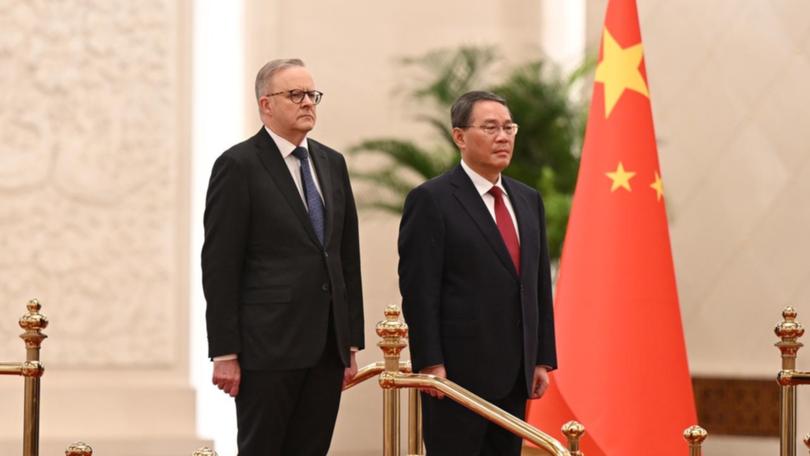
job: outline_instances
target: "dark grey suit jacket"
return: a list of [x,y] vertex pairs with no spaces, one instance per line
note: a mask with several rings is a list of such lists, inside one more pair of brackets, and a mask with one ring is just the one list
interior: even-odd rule
[[344,363],[348,366],[350,346],[363,348],[364,343],[362,298],[357,214],[344,157],[330,148],[310,139],[308,145],[311,159],[317,172],[325,206],[325,246],[321,246],[314,232],[304,204],[278,148],[262,127],[256,135],[224,152],[215,162],[210,179],[204,216],[205,238],[202,254],[202,279],[207,305],[206,316],[210,357],[237,352],[242,368],[257,370],[284,370],[311,367],[319,360],[326,342],[328,320],[332,315],[338,350]]
[[404,315],[410,329],[410,347],[414,372],[435,364],[445,364],[449,379],[490,400],[503,398],[510,392],[520,372],[524,376],[528,398],[535,365],[546,365],[557,368],[550,273],[543,204],[540,195],[530,187],[504,176],[503,181],[516,216],[521,248],[521,272],[518,276],[496,224],[470,179],[460,165],[447,173],[423,184],[411,191],[406,200],[399,236],[399,273]]

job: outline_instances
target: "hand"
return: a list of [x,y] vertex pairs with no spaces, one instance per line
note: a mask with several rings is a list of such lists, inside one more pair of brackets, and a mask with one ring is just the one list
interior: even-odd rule
[[238,359],[214,361],[212,381],[216,386],[224,392],[232,397],[236,397],[238,395],[241,378],[241,371]]
[[534,370],[532,385],[532,390],[530,394],[530,399],[536,399],[542,397],[548,388],[550,383],[548,372],[548,369],[544,366],[536,366]]
[[[440,378],[446,379],[447,375],[445,367],[443,364],[423,368],[419,373],[422,374],[433,375]],[[420,392],[421,391],[433,397],[438,399],[442,399],[445,395],[441,392],[432,388],[420,388]]]
[[356,360],[356,352],[351,350],[350,355],[350,366],[345,368],[343,377],[342,388],[345,388],[348,383],[355,377],[358,371],[358,368]]

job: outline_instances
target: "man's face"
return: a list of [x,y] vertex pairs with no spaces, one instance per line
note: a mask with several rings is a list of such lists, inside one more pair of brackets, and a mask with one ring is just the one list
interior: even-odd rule
[[[316,104],[306,95],[300,103],[294,103],[287,94],[292,90],[310,91],[315,90],[314,81],[309,71],[304,67],[293,66],[282,70],[275,74],[267,86],[265,95],[259,99],[262,113],[272,130],[285,138],[302,136],[314,128],[316,121]],[[270,97],[266,94],[284,92]]]
[[510,164],[514,147],[514,137],[507,134],[499,127],[496,133],[491,135],[479,127],[489,125],[500,127],[513,123],[510,113],[507,107],[498,102],[485,100],[476,102],[473,108],[468,125],[472,128],[454,128],[453,137],[460,150],[465,163],[482,176],[494,182],[499,174]]

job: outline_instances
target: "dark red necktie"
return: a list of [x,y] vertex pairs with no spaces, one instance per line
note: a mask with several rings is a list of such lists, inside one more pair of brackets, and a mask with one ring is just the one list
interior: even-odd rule
[[511,257],[518,275],[520,274],[520,248],[515,227],[509,212],[504,203],[502,190],[498,186],[493,186],[488,192],[493,196],[495,201],[494,208],[496,223],[504,242]]

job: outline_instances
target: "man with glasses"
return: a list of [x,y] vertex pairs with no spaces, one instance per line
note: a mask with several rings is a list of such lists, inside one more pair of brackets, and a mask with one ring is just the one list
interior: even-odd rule
[[[413,189],[406,200],[399,233],[399,276],[403,310],[410,332],[410,347],[413,371],[449,379],[524,420],[526,399],[541,397],[548,386],[548,372],[556,366],[551,284],[543,202],[536,190],[501,174],[512,158],[518,125],[514,123],[504,99],[490,92],[474,91],[462,95],[451,108],[452,136],[461,154],[461,163],[448,172]],[[429,455],[520,455],[521,439],[430,389],[422,393],[424,439]]]
[[272,60],[257,73],[255,90],[262,126],[256,135],[224,152],[214,163],[208,189],[204,218],[205,238],[202,254],[202,280],[207,303],[206,315],[210,357],[214,360],[213,383],[236,400],[239,456],[298,455],[327,455],[339,405],[341,386],[358,372],[354,353],[364,346],[363,317],[357,213],[344,158],[339,153],[307,136],[316,124],[316,106],[324,95],[316,89],[311,75],[300,59]]

